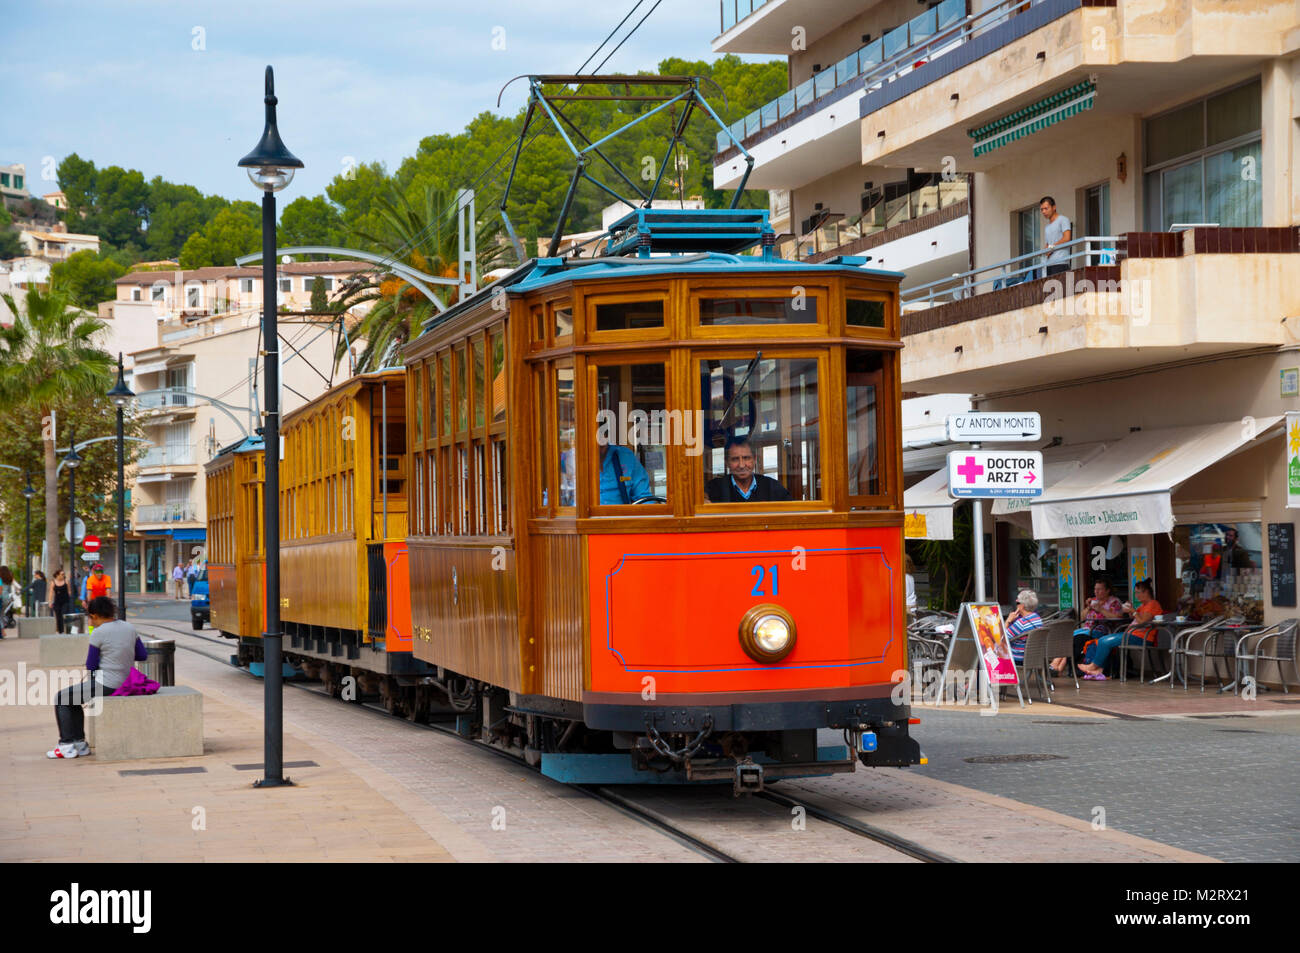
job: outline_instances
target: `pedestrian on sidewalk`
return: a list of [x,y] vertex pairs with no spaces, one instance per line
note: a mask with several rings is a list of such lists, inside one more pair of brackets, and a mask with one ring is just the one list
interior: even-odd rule
[[184,571],[179,561],[175,566],[172,572],[172,577],[174,589],[174,599],[179,600],[183,599],[183,589]]
[[116,620],[116,605],[106,596],[91,598],[86,610],[92,627],[86,665],[89,675],[85,682],[63,689],[56,697],[56,720],[59,731],[59,743],[45,754],[51,759],[73,759],[91,754],[85,738],[83,704],[92,703],[97,696],[111,695],[126,681],[134,661],[146,661],[147,652],[134,627],[124,621]]
[[197,560],[191,560],[185,574],[185,579],[188,597],[193,598],[194,587],[195,583],[199,576],[199,569],[197,564]]
[[13,614],[17,605],[16,600],[18,587],[13,574],[8,566],[0,566],[0,638],[4,637],[4,629],[14,624]]
[[71,585],[64,570],[61,566],[55,573],[52,581],[53,585],[52,611],[56,622],[56,630],[60,635],[65,633],[64,615],[72,610],[72,590]]

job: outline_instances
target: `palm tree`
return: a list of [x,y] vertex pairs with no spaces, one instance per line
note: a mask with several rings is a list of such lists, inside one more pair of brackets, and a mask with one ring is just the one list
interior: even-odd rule
[[41,425],[44,448],[46,571],[51,578],[60,552],[58,536],[57,462],[52,412],[103,393],[110,387],[115,363],[109,354],[94,344],[94,337],[109,328],[105,321],[70,306],[70,299],[63,290],[55,288],[45,292],[34,286],[27,290],[21,310],[11,294],[0,296],[15,317],[13,326],[0,328],[0,399],[7,412],[34,411]]
[[[444,193],[427,187],[416,204],[395,188],[389,197],[379,199],[375,205],[383,226],[383,234],[357,230],[354,235],[372,249],[423,273],[451,279],[457,277],[458,233],[454,217],[447,213],[453,206]],[[372,371],[394,360],[402,347],[437,310],[424,294],[400,276],[379,271],[362,276],[341,290],[336,305],[341,312],[369,301],[374,304],[351,332],[351,338],[364,340],[365,345],[357,360],[357,372]],[[480,274],[504,264],[509,250],[496,241],[499,226],[492,223],[478,225],[476,236],[477,257]],[[447,306],[458,301],[458,288],[439,285],[433,289]],[[349,340],[340,335],[335,358],[341,361],[346,355]]]

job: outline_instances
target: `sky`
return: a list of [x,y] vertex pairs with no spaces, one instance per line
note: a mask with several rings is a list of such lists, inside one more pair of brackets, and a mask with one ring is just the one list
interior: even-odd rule
[[[306,164],[283,195],[285,200],[320,194],[331,179],[352,164],[380,160],[393,172],[426,135],[459,132],[474,115],[486,110],[513,117],[526,100],[526,83],[510,84],[498,110],[497,94],[512,77],[532,73],[573,73],[637,1],[486,0],[267,0],[233,3],[132,0],[26,0],[0,0],[5,35],[0,70],[5,105],[0,112],[0,163],[25,162],[29,190],[38,195],[56,190],[56,163],[73,151],[100,167],[117,165],[235,199],[257,200],[258,194],[236,162],[256,145],[263,128],[263,75],[266,64],[274,66],[280,132],[288,148]],[[719,21],[717,0],[660,0],[660,5],[604,67],[604,73],[653,69],[667,56],[709,60]],[[655,2],[644,1],[585,71],[590,72]]]

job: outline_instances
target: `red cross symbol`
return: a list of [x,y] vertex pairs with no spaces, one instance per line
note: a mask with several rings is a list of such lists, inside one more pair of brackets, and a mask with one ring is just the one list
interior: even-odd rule
[[983,474],[985,468],[981,465],[977,464],[974,457],[968,456],[964,464],[958,466],[957,469],[958,474],[964,477],[967,484],[973,484],[978,476]]

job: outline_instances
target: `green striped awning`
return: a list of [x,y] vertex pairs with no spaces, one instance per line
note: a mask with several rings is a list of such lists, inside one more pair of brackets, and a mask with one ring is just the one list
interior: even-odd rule
[[1095,82],[1081,82],[983,126],[967,131],[974,142],[973,154],[976,158],[1093,107],[1096,91]]

